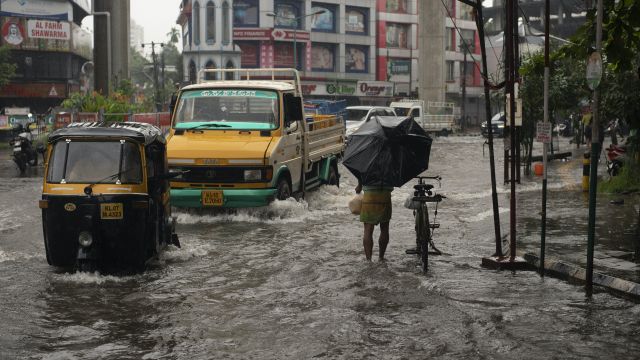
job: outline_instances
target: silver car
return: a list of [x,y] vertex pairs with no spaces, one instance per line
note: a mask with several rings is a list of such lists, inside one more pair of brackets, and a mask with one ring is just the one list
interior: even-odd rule
[[346,136],[348,137],[354,132],[363,124],[374,116],[397,116],[394,110],[390,107],[376,106],[351,106],[346,108],[346,113],[345,117],[346,123]]

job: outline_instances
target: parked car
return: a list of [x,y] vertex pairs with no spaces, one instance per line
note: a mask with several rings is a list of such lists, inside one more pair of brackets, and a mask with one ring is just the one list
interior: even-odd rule
[[370,119],[374,116],[396,116],[395,112],[392,108],[388,107],[376,106],[351,106],[346,108],[346,113],[345,117],[346,123],[346,135],[347,137],[357,130],[362,124]]
[[[498,137],[504,137],[504,131],[506,123],[506,118],[505,114],[501,112],[494,115],[491,120],[493,136]],[[483,136],[488,137],[488,132],[487,121],[481,123],[481,132]]]

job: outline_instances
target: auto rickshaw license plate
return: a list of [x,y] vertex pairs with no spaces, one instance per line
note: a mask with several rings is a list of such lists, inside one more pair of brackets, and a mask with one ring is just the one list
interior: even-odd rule
[[219,190],[204,190],[206,191],[202,191],[202,205],[205,206],[222,206],[224,197],[223,196],[223,192]]
[[123,203],[105,203],[100,205],[101,219],[123,219]]

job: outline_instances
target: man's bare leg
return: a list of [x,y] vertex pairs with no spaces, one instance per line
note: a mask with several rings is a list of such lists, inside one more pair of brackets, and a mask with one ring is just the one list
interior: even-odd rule
[[381,230],[379,238],[379,260],[384,260],[384,256],[387,246],[389,242],[389,222],[385,222],[380,224],[380,228]]
[[373,241],[373,234],[375,226],[374,224],[370,224],[364,223],[364,228],[363,245],[365,253],[366,259],[370,262],[372,257]]

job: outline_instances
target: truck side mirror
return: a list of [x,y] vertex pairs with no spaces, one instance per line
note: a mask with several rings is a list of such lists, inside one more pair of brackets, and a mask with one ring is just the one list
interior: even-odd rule
[[170,118],[172,118],[175,108],[177,101],[177,93],[173,93],[171,97],[171,98],[169,106]]
[[285,128],[290,126],[291,124],[295,122],[304,120],[304,117],[301,97],[295,96],[291,93],[285,93],[283,98],[284,104],[284,116]]

